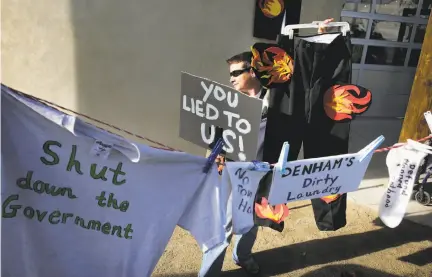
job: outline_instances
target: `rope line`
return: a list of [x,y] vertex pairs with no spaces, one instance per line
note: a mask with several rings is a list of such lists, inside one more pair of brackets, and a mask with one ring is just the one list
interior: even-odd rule
[[[41,102],[47,105],[53,106],[69,112],[83,117],[94,121],[117,130],[128,134],[147,141],[154,144],[161,146],[162,148],[158,147],[154,147],[156,148],[174,151],[185,152],[173,148],[146,137],[139,135],[123,129],[111,124],[102,121],[91,117],[86,115],[72,110],[62,106],[46,100],[18,91],[14,90],[16,93],[21,94],[25,97]],[[110,131],[103,129],[108,132]]]
[[[147,141],[154,144],[161,146],[161,147],[152,147],[172,151],[185,152],[171,147],[151,139],[131,132],[113,125],[86,115],[72,110],[57,104],[22,92],[9,88],[15,92],[15,93],[20,94],[25,97],[38,101],[46,104],[69,112],[99,123],[117,130]],[[374,153],[379,153],[386,152],[392,149],[402,147],[407,142],[395,145],[374,150]],[[427,140],[432,139],[432,134],[426,137],[416,140],[418,142],[422,142]],[[105,131],[109,131],[104,129]]]
[[[407,142],[396,145],[388,147],[381,148],[374,151],[374,153],[376,153],[385,152],[395,148],[398,148],[404,146],[406,143]],[[430,135],[428,136],[414,141],[421,142],[425,141],[431,139],[432,139],[432,135]]]

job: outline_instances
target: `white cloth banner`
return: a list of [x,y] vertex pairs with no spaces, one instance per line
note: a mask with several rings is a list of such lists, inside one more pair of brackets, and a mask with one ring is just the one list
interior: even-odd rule
[[207,159],[184,153],[157,149],[132,142],[99,129],[92,125],[37,102],[19,98],[2,86],[1,105],[2,138],[1,142],[2,238],[2,251],[8,254],[1,257],[1,276],[22,277],[93,277],[97,276],[112,277],[143,277],[150,276],[171,237],[177,224],[192,234],[201,250],[205,251],[223,242],[225,238],[223,226],[225,219],[224,208],[220,205],[226,201],[220,197],[221,188],[215,164],[209,174],[201,172]]
[[357,190],[363,178],[372,157],[372,152],[365,157],[365,153],[367,153],[376,142],[374,141],[357,153],[340,155],[287,162],[285,166],[286,170],[284,174],[280,171],[276,169],[274,171],[273,180],[269,196],[269,203],[273,205],[309,199],[313,199],[335,194],[340,194]]

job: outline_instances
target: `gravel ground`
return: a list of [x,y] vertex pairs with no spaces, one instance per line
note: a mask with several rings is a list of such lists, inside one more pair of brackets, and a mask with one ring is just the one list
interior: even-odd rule
[[[365,207],[356,205],[352,202],[348,202],[348,223],[346,227],[335,232],[320,232],[317,228],[314,221],[310,201],[302,201],[289,204],[291,211],[290,216],[286,219],[284,232],[280,233],[267,228],[260,228],[254,249],[255,257],[262,269],[262,276],[295,276],[310,277],[314,276],[331,277],[347,276],[364,277],[432,277],[432,228],[405,221],[395,229],[385,228],[377,217],[377,213]],[[197,276],[201,260],[201,254],[193,237],[181,229],[177,227],[164,254],[160,260],[152,276],[159,277],[182,277]],[[232,244],[228,249],[221,276],[247,276],[242,269],[233,264],[231,257]]]

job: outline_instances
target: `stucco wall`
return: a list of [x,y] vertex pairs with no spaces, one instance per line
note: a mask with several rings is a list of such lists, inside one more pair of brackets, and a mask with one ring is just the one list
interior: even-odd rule
[[327,18],[334,18],[337,22],[340,18],[343,5],[345,2],[345,0],[302,0],[302,8],[300,20],[300,23],[309,23],[313,21],[319,20],[323,20]]
[[[255,40],[252,35],[254,0],[219,0],[215,1],[197,0],[157,0],[152,1],[132,0],[125,1],[111,0],[37,0],[2,0],[2,82],[17,89],[51,101],[177,148],[196,154],[203,154],[204,150],[178,138],[180,81],[180,71],[185,71],[223,83],[228,84],[228,74],[225,59],[231,55],[249,49]],[[329,1],[303,0],[301,22],[324,19],[331,16],[338,18],[343,0]]]

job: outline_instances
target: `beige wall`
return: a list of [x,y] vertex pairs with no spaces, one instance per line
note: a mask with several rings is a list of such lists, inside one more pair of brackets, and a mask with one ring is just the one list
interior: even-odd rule
[[[173,147],[197,154],[203,154],[204,150],[178,138],[180,86],[180,72],[185,71],[223,83],[228,84],[228,73],[224,60],[230,55],[246,50],[256,41],[252,36],[254,0],[219,0],[215,1],[201,0],[126,0],[37,0],[2,0],[2,82],[12,87],[111,123],[135,133],[152,138]],[[303,0],[302,22],[324,19],[330,16],[338,18],[343,1]]]
[[313,21],[319,20],[323,20],[327,18],[334,18],[337,22],[340,18],[343,5],[346,1],[344,0],[302,0],[302,9],[301,14],[300,23],[309,23]]

